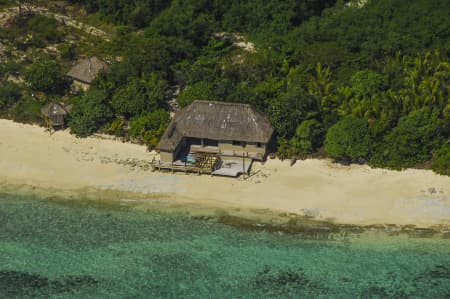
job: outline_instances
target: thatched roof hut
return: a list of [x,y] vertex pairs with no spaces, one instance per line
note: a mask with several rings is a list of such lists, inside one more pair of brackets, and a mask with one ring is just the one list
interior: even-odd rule
[[64,123],[66,118],[69,114],[72,107],[71,105],[67,106],[67,107],[60,103],[54,102],[48,104],[41,108],[41,113],[43,116],[48,126],[64,126]]
[[269,121],[266,117],[251,106],[247,104],[218,102],[212,101],[195,101],[177,113],[169,125],[156,148],[162,151],[174,151],[184,137],[215,140],[232,141],[236,141],[267,144],[272,136],[273,130]]
[[66,75],[76,80],[86,84],[91,84],[102,71],[106,71],[108,68],[108,64],[97,57],[93,56],[80,61],[74,66],[72,68]]

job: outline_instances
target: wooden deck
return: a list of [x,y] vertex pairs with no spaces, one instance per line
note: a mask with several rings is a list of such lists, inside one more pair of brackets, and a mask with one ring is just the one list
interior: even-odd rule
[[221,158],[217,153],[209,152],[197,152],[192,155],[196,158],[194,163],[184,162],[178,160],[171,163],[167,163],[159,161],[152,161],[151,166],[153,170],[157,170],[159,171],[164,170],[168,170],[174,172],[191,172],[201,174],[210,174],[220,167],[221,163]]
[[249,174],[250,169],[253,161],[251,159],[243,158],[245,159],[237,158],[239,159],[231,158],[224,158],[221,167],[212,172],[212,175],[218,176],[237,177],[241,174]]
[[216,153],[206,152],[198,153],[199,152],[189,154],[195,157],[195,163],[184,162],[180,160],[177,160],[171,163],[153,160],[151,164],[153,171],[157,170],[160,171],[182,172],[187,173],[208,174],[218,176],[238,177],[241,174],[248,174],[250,170],[253,160],[248,158],[226,157],[221,157]]

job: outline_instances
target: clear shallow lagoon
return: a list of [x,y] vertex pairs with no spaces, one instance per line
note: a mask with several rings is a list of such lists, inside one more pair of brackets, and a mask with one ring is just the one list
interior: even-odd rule
[[90,201],[78,201],[70,203],[50,202],[34,196],[13,196],[0,193],[0,298],[303,298],[450,298],[450,239],[428,238],[411,238],[407,236],[389,236],[383,233],[368,233],[331,240],[312,240],[296,235],[251,231],[212,222],[192,220],[182,215],[137,211],[131,207],[106,206]]

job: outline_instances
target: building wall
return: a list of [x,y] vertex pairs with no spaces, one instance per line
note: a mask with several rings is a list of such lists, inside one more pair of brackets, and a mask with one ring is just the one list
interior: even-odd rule
[[173,153],[171,152],[160,151],[160,161],[165,163],[169,163],[173,162]]
[[246,142],[244,147],[240,145],[234,145],[232,141],[219,141],[219,148],[223,155],[238,156],[242,156],[242,155],[257,159],[261,159],[265,156],[266,152],[266,145],[261,143],[261,147],[257,147],[257,143]]
[[[231,141],[218,141],[218,148],[221,154],[225,156],[236,156],[240,157],[244,156],[249,158],[261,160],[265,157],[267,148],[266,144],[262,143],[260,148],[256,143],[245,142],[245,147],[241,145],[236,145]],[[170,152],[160,151],[160,158],[161,162],[170,163],[174,161],[181,149],[185,147],[188,142],[183,138],[179,145],[174,152]]]
[[160,161],[163,162],[168,163],[172,163],[177,157],[181,149],[182,149],[186,146],[186,142],[185,138],[183,138],[179,145],[176,148],[173,152],[164,151],[160,151]]

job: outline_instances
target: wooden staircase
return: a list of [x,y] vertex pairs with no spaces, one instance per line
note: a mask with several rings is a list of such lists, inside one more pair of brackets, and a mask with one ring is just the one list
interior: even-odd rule
[[220,156],[216,153],[206,152],[197,152],[193,155],[195,155],[195,162],[194,166],[206,172],[211,172],[218,168],[221,164],[221,160]]

